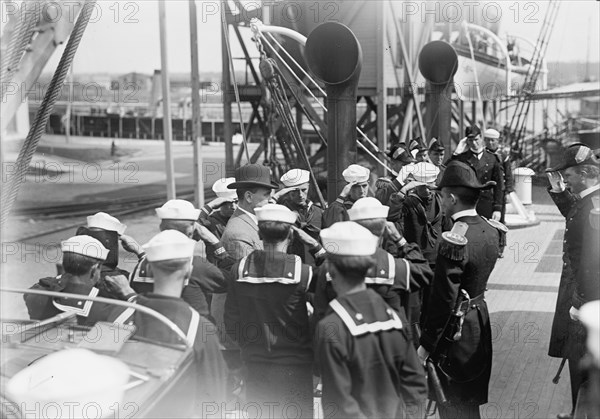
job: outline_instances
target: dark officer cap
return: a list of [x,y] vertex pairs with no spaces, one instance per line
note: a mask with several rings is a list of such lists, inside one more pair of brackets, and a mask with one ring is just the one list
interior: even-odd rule
[[571,145],[562,153],[561,157],[562,157],[557,165],[551,168],[546,169],[546,172],[552,172],[564,170],[568,168],[583,164],[600,165],[600,161],[595,154],[596,153],[583,143],[576,143]]
[[445,170],[438,186],[438,190],[444,187],[464,187],[474,189],[489,189],[497,184],[493,181],[489,181],[483,184],[477,179],[477,175],[474,169],[466,163],[452,159],[448,164]]
[[471,126],[466,128],[465,133],[466,136],[469,137],[476,137],[481,134],[481,131],[478,125],[475,124]]
[[407,149],[405,143],[397,143],[390,148],[390,150],[386,151],[386,155],[392,159],[401,162],[405,164],[414,163],[415,159],[411,155]]
[[445,148],[441,142],[436,138],[432,138],[429,144],[429,151],[434,151],[438,152],[445,151]]

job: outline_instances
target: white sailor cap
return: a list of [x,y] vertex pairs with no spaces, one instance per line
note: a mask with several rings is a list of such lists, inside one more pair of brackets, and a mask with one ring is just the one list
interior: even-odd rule
[[365,197],[357,200],[348,211],[348,214],[351,221],[355,221],[369,219],[387,218],[389,211],[389,206],[383,206],[378,199],[371,197]]
[[325,249],[329,254],[347,256],[366,256],[373,255],[376,251],[379,239],[364,227],[353,221],[335,222],[331,227],[321,230],[320,235]]
[[280,180],[286,188],[293,187],[297,187],[304,184],[308,183],[310,178],[310,172],[306,170],[300,169],[292,169],[285,173],[280,179]]
[[495,139],[499,139],[500,137],[500,133],[496,130],[492,128],[489,128],[484,131],[483,137],[486,138]]
[[235,189],[229,189],[227,186],[230,184],[235,182],[234,176],[229,178],[222,178],[218,180],[213,184],[212,189],[214,191],[218,198],[222,198],[230,202],[237,200],[237,195]]
[[401,168],[396,178],[396,179],[400,184],[404,185],[407,177],[412,173],[414,169],[413,169],[416,163],[413,163],[406,165]]
[[105,261],[109,252],[99,240],[87,235],[78,235],[61,242],[61,249],[63,253],[68,252],[78,254],[102,261]]
[[364,167],[357,164],[352,164],[345,169],[342,173],[342,175],[347,183],[355,182],[359,183],[368,182],[370,175],[370,170]]
[[99,228],[105,230],[118,232],[119,236],[123,234],[126,228],[126,225],[122,224],[118,219],[106,213],[102,212],[99,212],[95,214],[87,217],[87,228]]
[[194,254],[194,250],[196,242],[177,230],[164,230],[156,235],[147,243],[142,246],[146,254],[147,260],[151,262],[176,259],[192,258]]
[[258,221],[276,221],[285,223],[294,224],[296,221],[298,214],[292,211],[285,206],[277,204],[267,204],[259,208],[255,208],[255,214]]
[[435,182],[440,172],[439,168],[431,163],[427,162],[419,162],[407,168],[407,175],[405,181],[411,178],[417,183],[422,184],[429,184]]
[[200,210],[195,208],[193,204],[186,200],[174,199],[168,201],[160,208],[156,208],[156,213],[159,218],[162,219],[190,220],[195,221],[199,218]]
[[88,406],[93,403],[100,412],[110,412],[115,404],[121,404],[130,375],[129,367],[123,362],[115,357],[98,354],[90,350],[81,348],[70,348],[51,353],[39,359],[14,375],[6,384],[6,390],[8,397],[18,405],[24,411],[31,411],[51,403],[59,413],[58,417],[85,417]]

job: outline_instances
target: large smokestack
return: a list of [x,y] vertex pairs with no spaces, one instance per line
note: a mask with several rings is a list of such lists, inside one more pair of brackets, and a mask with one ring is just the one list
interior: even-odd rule
[[329,202],[333,202],[345,184],[341,174],[346,167],[356,161],[356,103],[358,80],[360,75],[362,59],[362,50],[357,38],[347,26],[336,22],[326,22],[314,29],[308,37],[305,48],[305,56],[308,67],[318,80],[325,84],[327,96],[326,104],[327,110],[327,140],[328,144],[327,151],[327,197]]
[[419,69],[427,81],[426,90],[426,111],[425,120],[427,136],[426,143],[433,137],[438,138],[447,150],[451,150],[451,140],[450,133],[452,113],[451,108],[452,104],[451,99],[453,84],[453,77],[456,73],[458,66],[458,57],[453,47],[445,41],[431,41],[423,47],[418,58]]

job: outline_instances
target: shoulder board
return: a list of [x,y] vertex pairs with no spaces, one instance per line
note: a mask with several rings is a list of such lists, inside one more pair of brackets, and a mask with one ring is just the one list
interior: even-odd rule
[[484,217],[482,217],[485,221],[500,232],[506,234],[508,231],[508,227],[506,226],[502,223],[498,221],[490,219],[488,219]]
[[463,260],[465,256],[465,251],[468,240],[464,235],[468,228],[468,224],[461,222],[456,222],[451,231],[445,232],[442,233],[442,239],[439,244],[438,253],[443,256],[451,260],[458,261]]
[[499,233],[499,243],[500,247],[504,247],[506,244],[506,235],[508,232],[508,227],[501,223],[501,222],[483,217],[482,217],[487,223],[496,229]]

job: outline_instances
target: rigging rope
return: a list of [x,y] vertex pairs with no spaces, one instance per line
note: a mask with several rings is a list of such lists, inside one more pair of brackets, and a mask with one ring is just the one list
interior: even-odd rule
[[[235,96],[239,114],[240,122],[240,127],[243,141],[244,149],[248,163],[250,163],[250,159],[248,146],[241,107],[241,102],[240,98],[235,74],[235,70],[233,62],[229,40],[229,27],[226,21],[226,8],[227,7],[223,7],[221,13],[221,18],[225,42],[230,66],[230,70],[234,88]],[[222,94],[227,94],[226,90]],[[222,3],[225,6],[225,2]],[[226,88],[229,86],[225,86]]]
[[[292,75],[317,102],[317,103],[323,110],[327,112],[327,108],[320,102],[312,92],[309,87],[305,85],[299,77],[295,73],[276,50],[266,37],[258,30],[258,34],[261,36],[265,43],[284,65]],[[357,139],[356,143],[379,164],[395,176],[397,175],[397,172],[392,169],[372,153]],[[374,149],[376,153],[383,153],[376,144],[372,142],[370,138],[357,126],[356,128],[358,132],[366,142],[370,144]],[[318,83],[308,75],[309,80],[318,87]],[[290,55],[290,59],[300,68],[300,66]]]
[[16,19],[18,19],[14,28],[6,53],[7,60],[3,60],[0,73],[0,80],[4,83],[10,82],[14,73],[18,70],[18,65],[24,53],[27,46],[30,42],[33,36],[33,30],[38,22],[39,16],[39,8],[37,4],[32,10],[28,10],[24,2]]
[[50,114],[61,91],[68,72],[97,0],[87,0],[82,8],[56,70],[51,81],[46,94],[39,108],[34,122],[19,153],[16,163],[16,174],[2,187],[2,198],[3,204],[0,219],[0,226],[4,226],[18,194],[20,186],[24,180],[40,139],[45,130]]

